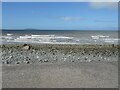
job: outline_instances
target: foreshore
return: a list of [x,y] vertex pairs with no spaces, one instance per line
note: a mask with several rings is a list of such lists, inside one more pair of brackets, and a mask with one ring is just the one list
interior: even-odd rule
[[50,44],[39,44],[41,45],[35,44],[6,44],[8,45],[3,45],[1,46],[2,50],[2,63],[5,64],[19,64],[23,63],[30,64],[38,62],[36,63],[47,63],[66,62],[84,62],[101,61],[117,61],[118,59],[118,50],[119,46],[117,45],[72,45]]
[[118,52],[119,46],[117,45],[71,45],[41,44],[40,45],[34,44],[6,44],[1,46],[2,52],[2,64],[2,87],[5,88],[117,88],[118,86]]

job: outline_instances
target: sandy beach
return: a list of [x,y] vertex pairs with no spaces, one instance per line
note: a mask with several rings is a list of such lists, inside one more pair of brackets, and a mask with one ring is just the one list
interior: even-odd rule
[[[112,45],[101,46],[101,45],[96,46],[90,45],[83,45],[85,46],[77,45],[29,45],[25,44],[27,45],[3,45],[2,48],[3,53],[2,56],[2,64],[3,62],[2,71],[2,80],[3,78],[2,87],[5,88],[117,88],[118,86],[118,64],[117,60],[118,56],[118,50],[117,52],[118,46]],[[37,59],[38,55],[40,57],[42,57]],[[70,58],[74,56],[76,58]]]
[[76,63],[58,64],[44,64],[40,65],[36,64],[32,65],[17,65],[3,66],[3,70],[2,74],[3,84],[2,83],[3,88],[117,88],[118,86],[118,71],[117,62],[108,63],[108,62],[94,62],[89,63]]
[[80,88],[83,90],[90,89],[92,90],[98,88],[106,90],[113,89],[117,89],[119,85],[118,82],[118,66],[120,45],[119,44],[120,40],[119,33],[120,29],[118,23],[118,0],[104,0],[97,2],[97,0],[85,0],[88,2],[82,2],[83,0],[66,0],[61,1],[55,0],[42,1],[36,0],[1,0],[1,10],[2,16],[0,26],[1,31],[0,40],[0,54],[1,58],[0,62],[2,66],[0,82],[2,79],[2,88],[7,89],[12,88],[10,89],[17,88],[28,88],[26,89],[33,88],[60,88],[60,90],[63,88]]

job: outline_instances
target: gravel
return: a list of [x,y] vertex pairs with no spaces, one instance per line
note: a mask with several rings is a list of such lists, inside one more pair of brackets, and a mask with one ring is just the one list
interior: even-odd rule
[[26,45],[4,45],[4,47],[2,47],[2,64],[24,64],[41,63],[55,63],[74,62],[86,62],[103,61],[109,61],[109,62],[113,61],[117,61],[118,59],[118,46],[114,46],[114,47],[109,45],[107,46],[91,46],[85,45],[87,46],[75,45],[70,46],[68,45],[62,45],[64,46],[56,45],[57,46],[53,45],[30,45],[24,44]]

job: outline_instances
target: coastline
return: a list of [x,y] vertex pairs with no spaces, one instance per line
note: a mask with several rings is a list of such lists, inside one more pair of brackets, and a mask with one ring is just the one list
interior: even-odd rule
[[117,61],[118,59],[118,51],[119,45],[72,45],[54,44],[21,44],[6,44],[8,45],[3,45],[1,46],[2,52],[2,63],[5,64],[19,64],[23,63],[30,64],[38,62],[36,63],[45,63],[52,62],[50,63],[59,62],[83,62],[100,61]]

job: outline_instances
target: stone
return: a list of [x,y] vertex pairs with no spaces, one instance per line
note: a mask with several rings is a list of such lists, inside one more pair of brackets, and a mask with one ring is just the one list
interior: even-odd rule
[[89,57],[85,57],[85,60],[89,59],[87,58]]
[[9,56],[9,59],[13,58],[13,56]]
[[28,61],[26,61],[26,64],[30,64],[30,62]]
[[36,56],[37,59],[41,57],[37,56]]
[[80,60],[80,58],[77,59]]
[[23,49],[28,50],[30,49],[30,46],[24,46]]
[[20,64],[20,62],[15,63],[18,64]]
[[44,62],[48,62],[47,58],[46,60],[45,58]]
[[88,62],[92,62],[93,61],[89,59]]
[[23,47],[24,50],[29,50],[30,49],[30,45],[26,44],[24,44]]

